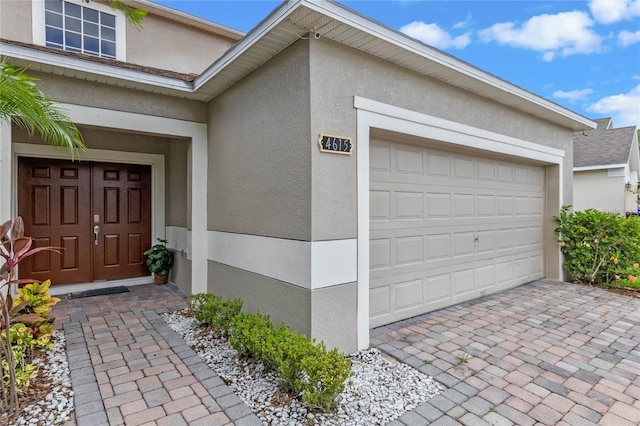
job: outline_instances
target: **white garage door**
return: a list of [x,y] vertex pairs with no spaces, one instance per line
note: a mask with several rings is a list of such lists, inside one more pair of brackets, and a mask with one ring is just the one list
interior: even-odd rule
[[450,152],[427,147],[372,139],[370,151],[370,326],[374,327],[448,306],[486,294],[523,284],[543,276],[543,243],[544,170],[536,165],[522,164],[511,160]]

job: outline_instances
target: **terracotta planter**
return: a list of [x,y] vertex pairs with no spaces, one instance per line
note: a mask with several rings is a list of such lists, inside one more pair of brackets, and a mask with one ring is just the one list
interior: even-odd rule
[[154,273],[154,276],[155,284],[159,285],[163,284],[167,284],[168,280],[168,274],[166,274]]

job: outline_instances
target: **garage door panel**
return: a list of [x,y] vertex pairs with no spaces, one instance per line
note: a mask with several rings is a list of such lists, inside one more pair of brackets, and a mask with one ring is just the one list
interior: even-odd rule
[[422,235],[418,235],[414,236],[395,238],[396,247],[395,254],[395,265],[403,265],[421,263],[424,261],[423,256],[424,239]]
[[390,258],[390,246],[391,238],[383,238],[381,239],[370,239],[370,269],[380,269],[387,268],[391,265]]
[[370,198],[370,220],[376,220],[380,221],[389,220],[390,218],[391,192],[387,191],[371,191]]
[[459,296],[475,292],[475,285],[474,268],[468,268],[463,270],[457,271],[453,273],[454,289],[454,296]]
[[454,177],[457,179],[462,179],[471,182],[474,178],[474,163],[472,158],[454,158]]
[[393,195],[395,203],[391,203],[395,208],[393,218],[399,220],[407,220],[422,219],[424,218],[423,211],[423,192],[394,192]]
[[377,326],[426,312],[534,280],[542,276],[542,243],[544,196],[544,170],[540,167],[489,158],[480,158],[420,146],[374,141],[370,174],[370,288],[370,326]]
[[472,256],[474,253],[474,232],[457,232],[453,234],[453,248],[454,246],[453,255],[455,257],[468,256]]
[[423,279],[416,279],[398,283],[393,286],[395,294],[395,304],[396,312],[401,312],[417,308],[422,305],[423,297]]
[[389,288],[388,286],[371,289],[370,294],[369,302],[370,316],[371,320],[378,318],[387,318],[391,314],[390,309],[390,305]]

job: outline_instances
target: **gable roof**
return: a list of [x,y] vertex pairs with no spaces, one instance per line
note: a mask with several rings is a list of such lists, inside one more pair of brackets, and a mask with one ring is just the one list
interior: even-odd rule
[[[143,70],[127,69],[124,73],[118,63],[112,62],[105,64],[92,62],[88,59],[70,58],[58,59],[56,53],[44,52],[0,42],[0,53],[12,57],[18,65],[29,65],[30,69],[63,74],[67,76],[186,98],[207,101],[212,99],[300,39],[317,32],[320,36],[353,48],[462,89],[575,131],[594,128],[596,123],[576,113],[508,82],[443,52],[389,28],[335,2],[327,0],[286,0],[192,82],[177,78],[148,73]],[[180,19],[188,19],[186,15],[176,11],[176,15],[181,14]],[[165,13],[169,8],[163,7]]]
[[599,125],[596,129],[573,133],[574,147],[574,170],[602,169],[616,167],[623,167],[629,163],[632,170],[638,170],[638,139],[636,127],[612,128],[612,122],[611,117],[593,120]]

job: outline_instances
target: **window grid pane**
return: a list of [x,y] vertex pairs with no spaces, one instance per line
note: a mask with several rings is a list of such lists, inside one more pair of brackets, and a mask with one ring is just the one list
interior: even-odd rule
[[111,58],[116,58],[116,46],[115,15],[97,11],[93,9],[60,0],[46,0],[45,5],[45,46]]

